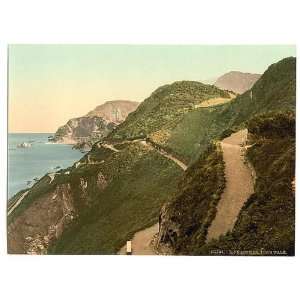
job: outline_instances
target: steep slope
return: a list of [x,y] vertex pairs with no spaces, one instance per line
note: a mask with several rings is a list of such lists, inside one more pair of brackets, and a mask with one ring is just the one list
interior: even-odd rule
[[[53,253],[116,253],[135,232],[157,223],[160,208],[169,199],[176,189],[177,183],[186,166],[170,153],[163,149],[149,138],[143,141],[133,139],[140,138],[135,129],[143,127],[145,131],[150,133],[163,127],[170,128],[181,121],[183,115],[195,109],[195,105],[208,99],[224,97],[231,100],[230,94],[213,87],[194,82],[180,82],[158,89],[149,99],[146,104],[142,104],[142,116],[138,116],[134,113],[129,115],[126,126],[119,125],[104,142],[95,144],[89,153],[79,162],[69,169],[47,176],[35,185],[24,198],[21,203],[9,216],[9,251],[13,253],[18,251],[31,252],[26,243],[27,238],[34,240],[43,245],[43,251],[49,251]],[[35,218],[31,221],[31,207],[36,207],[36,203],[46,203],[36,211],[36,216],[42,216],[44,210],[52,211],[52,207],[64,207],[66,202],[69,209],[58,210],[44,226],[41,217]],[[119,131],[125,135],[115,139]],[[49,238],[49,230],[56,233]],[[62,189],[66,192],[59,194],[57,189]],[[127,126],[133,131],[128,133]],[[41,241],[50,240],[48,244]],[[18,244],[24,248],[14,247]],[[41,209],[41,215],[37,212]]]
[[127,120],[116,129],[109,137],[113,139],[127,139],[141,137],[148,135],[164,128],[168,129],[178,123],[186,111],[194,108],[194,105],[198,104],[207,99],[218,97],[230,98],[229,93],[221,90],[213,86],[206,85],[199,82],[185,81],[181,81],[163,86],[154,91],[149,98],[145,99],[135,112],[130,115]]
[[164,158],[156,151],[137,143],[123,145],[119,152],[95,145],[88,154],[71,168],[57,172],[53,180],[47,175],[31,188],[21,203],[8,217],[8,252],[13,253],[46,253],[71,253],[76,254],[116,253],[135,232],[156,223],[161,205],[168,200],[175,189],[179,177],[183,172],[173,161]]
[[[29,190],[18,194],[13,199],[10,207],[18,203],[8,217],[8,241],[10,253],[49,253],[106,254],[117,253],[127,240],[132,238],[135,233],[157,223],[161,208],[159,240],[161,248],[169,242],[173,253],[202,253],[202,247],[205,243],[208,228],[216,215],[217,205],[225,186],[223,154],[217,142],[237,130],[246,127],[249,120],[259,112],[287,110],[295,109],[295,58],[288,58],[271,66],[249,92],[235,98],[229,92],[197,82],[183,81],[160,87],[106,137],[102,143],[95,143],[90,151],[72,167],[53,174],[47,174]],[[205,106],[198,105],[220,99],[224,100],[219,105]],[[185,171],[175,160],[189,166]]]
[[[244,207],[254,200],[253,209],[243,217],[244,227],[240,227],[240,220],[243,208],[234,227],[232,232],[239,232],[239,239],[234,241],[228,242],[233,237],[229,234],[227,249],[238,249],[249,250],[258,249],[255,243],[256,239],[261,247],[271,248],[268,238],[273,244],[274,250],[281,248],[287,254],[292,253],[293,237],[293,229],[294,197],[291,193],[291,186],[294,163],[293,159],[294,143],[293,139],[294,131],[292,117],[286,117],[294,113],[296,96],[295,90],[296,58],[287,58],[275,64],[271,65],[250,91],[238,97],[220,110],[211,111],[213,127],[207,130],[208,140],[200,136],[200,141],[215,141],[228,136],[233,132],[247,127],[250,133],[266,131],[271,138],[273,132],[275,140],[267,142],[263,136],[254,138],[248,142],[256,146],[248,147],[247,156],[253,165],[258,177],[254,195],[257,193],[258,183],[266,178],[259,178],[264,169],[259,165],[264,165],[265,170],[274,172],[276,164],[280,168],[278,182],[282,176],[282,181],[291,182],[283,188],[281,182],[278,187],[272,186],[274,190],[274,202],[268,206],[266,200],[271,198],[261,191],[259,197],[251,196]],[[170,247],[172,253],[185,254],[214,254],[214,249],[223,249],[222,238],[205,246],[207,231],[216,216],[218,203],[224,188],[222,181],[224,174],[211,167],[212,155],[217,156],[218,149],[211,148],[210,152],[204,152],[200,157],[187,171],[175,197],[164,208],[161,212],[160,222],[159,247]],[[252,220],[260,220],[260,233],[251,233],[251,243],[246,244],[250,240],[248,226]],[[282,214],[277,221],[272,209],[282,206]],[[266,147],[258,148],[264,152],[255,151],[258,139],[262,143],[266,143]],[[256,116],[267,112],[270,114],[266,121],[263,116],[259,123]],[[197,166],[202,169],[201,173],[188,171]],[[283,137],[286,132],[288,140],[280,141],[279,136]],[[288,221],[283,218],[284,212],[290,216]],[[263,214],[259,211],[261,204],[255,201],[261,201],[263,210]],[[276,190],[284,191],[279,198]],[[180,124],[183,129],[188,120]],[[263,219],[265,215],[272,215],[273,217]],[[271,151],[271,144],[275,147],[276,151]],[[263,186],[267,189],[270,185],[270,182]],[[276,241],[275,236],[281,237]],[[184,118],[191,118],[187,114]],[[281,229],[278,224],[284,225]],[[249,122],[254,116],[254,121]],[[272,181],[272,176],[267,179]]]
[[245,73],[236,71],[232,71],[225,74],[220,77],[215,81],[214,85],[221,89],[228,90],[230,90],[236,93],[241,94],[252,88],[256,81],[260,78],[261,74]]
[[[212,108],[208,107],[200,108],[198,105],[210,99],[213,103],[213,99],[226,99],[225,103],[230,102],[234,96],[227,91],[223,91],[213,86],[191,81],[181,81],[168,85],[162,86],[155,91],[139,106],[137,110],[133,113],[119,126],[108,136],[108,140],[116,141],[126,139],[147,138],[169,152],[188,163],[195,153],[199,152],[197,145],[199,142],[199,136],[198,127],[204,127],[204,131],[209,124],[211,115],[210,113],[221,108],[223,104],[216,106],[212,103]],[[190,116],[198,113],[201,115],[195,123],[194,120],[188,121],[190,128],[185,128],[185,134],[177,133],[176,129]],[[202,117],[206,119],[199,125]]]
[[250,167],[245,162],[243,156],[243,146],[246,141],[247,135],[247,130],[244,129],[239,131],[224,139],[220,143],[222,149],[224,164],[225,162],[225,175],[226,185],[217,207],[217,213],[208,230],[207,235],[207,240],[217,239],[220,235],[225,234],[233,228],[241,208],[249,196],[253,194],[253,180]]
[[255,187],[255,191],[242,208],[235,226],[232,231],[217,240],[210,241],[209,243],[201,247],[194,247],[193,254],[255,255],[294,255],[295,231],[295,192],[293,184],[295,177],[295,117],[294,113],[273,113],[255,118],[249,122],[248,126],[251,137],[250,143],[254,145],[247,150],[247,157],[252,164],[256,172],[257,177]]
[[92,134],[96,135],[100,139],[107,135],[116,125],[112,123],[107,123],[107,121],[100,117],[94,116],[85,116],[83,117],[75,118],[70,120],[64,125],[58,128],[55,134],[53,139],[50,140],[57,143],[77,144],[75,143],[80,142],[84,142],[88,140],[92,135]]
[[106,136],[114,128],[125,120],[129,113],[133,112],[139,104],[139,102],[130,101],[126,100],[117,100],[115,101],[108,101],[101,105],[97,106],[94,110],[90,111],[87,115],[69,120],[66,124],[60,127],[56,132],[52,141],[54,142],[67,143],[74,144],[78,142],[85,142],[90,139],[93,141],[99,140]]

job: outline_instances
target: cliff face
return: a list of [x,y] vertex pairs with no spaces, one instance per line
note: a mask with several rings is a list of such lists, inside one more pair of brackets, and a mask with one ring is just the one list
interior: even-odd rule
[[58,186],[53,191],[46,193],[39,198],[39,201],[32,205],[19,216],[14,219],[8,226],[8,252],[13,253],[42,254],[46,254],[47,252],[48,245],[60,236],[66,225],[72,221],[76,214],[73,201],[73,197],[71,192],[71,188],[69,184],[63,184],[65,185]]
[[[102,173],[98,172],[93,179],[82,177],[78,177],[76,183],[70,181],[57,184],[53,184],[50,176],[46,176],[37,184],[41,187],[34,187],[26,193],[25,197],[21,204],[11,212],[12,218],[8,226],[8,253],[29,254],[47,254],[49,245],[59,239],[66,228],[74,222],[82,212],[91,205],[88,194],[89,189],[95,189],[101,191],[105,189],[107,182]],[[33,203],[24,208],[22,205],[25,205],[33,199]],[[37,190],[42,188],[45,190],[42,194]],[[37,198],[34,194],[38,194]],[[19,197],[22,197],[22,193]]]
[[64,125],[59,128],[56,132],[53,139],[53,142],[74,144],[78,142],[85,142],[90,140],[94,138],[98,140],[102,139],[109,133],[119,124],[125,120],[129,113],[135,110],[139,103],[137,102],[121,100],[115,101],[109,101],[97,107],[86,115],[82,117],[75,118],[70,120]]
[[113,124],[108,124],[103,118],[95,116],[93,117],[88,117],[84,116],[86,117],[81,117],[72,119],[68,121],[66,125],[60,127],[55,133],[53,141],[56,142],[71,144],[74,144],[80,141],[84,141],[88,139],[92,134],[96,135],[100,138],[106,136],[115,125]]
[[132,101],[124,100],[116,100],[114,101],[108,101],[103,104],[98,106],[93,110],[89,112],[86,116],[90,116],[88,117],[95,116],[100,117],[107,121],[109,123],[119,124],[123,122],[127,117],[129,113],[133,112],[138,106],[141,103]]
[[241,94],[252,88],[255,82],[259,79],[261,75],[259,74],[245,73],[234,71],[232,71],[225,74],[218,78],[214,84],[216,86],[222,89],[226,90],[230,90],[235,92]]

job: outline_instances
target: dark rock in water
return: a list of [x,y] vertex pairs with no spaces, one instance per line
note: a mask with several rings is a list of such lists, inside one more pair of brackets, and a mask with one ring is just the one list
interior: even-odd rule
[[61,169],[61,167],[60,166],[57,166],[53,169],[59,170],[57,169]]
[[79,142],[72,147],[74,149],[80,150],[83,153],[85,153],[91,150],[92,146],[92,142],[90,141],[88,142]]
[[36,182],[39,180],[38,176],[37,178],[36,176],[33,180]]
[[27,185],[30,185],[32,181],[30,180],[28,180],[27,183]]
[[19,144],[16,146],[19,148],[30,148],[32,145],[30,143],[24,142]]

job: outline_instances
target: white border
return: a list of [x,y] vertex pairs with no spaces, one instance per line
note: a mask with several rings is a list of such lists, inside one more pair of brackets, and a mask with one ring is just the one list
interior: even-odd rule
[[[6,138],[6,47],[8,43],[153,43],[173,44],[189,43],[212,44],[296,44],[299,40],[299,8],[296,1],[264,1],[253,0],[249,2],[232,0],[222,1],[160,0],[144,1],[140,0],[80,1],[35,1],[31,0],[23,1],[10,0],[0,2],[0,37],[2,42],[0,57],[1,71],[0,78],[1,106],[0,124],[1,134],[1,163],[0,239],[1,243],[0,270],[0,299],[155,299],[277,299],[295,299],[298,281],[296,270],[299,269],[299,258],[189,257],[148,257],[80,256],[55,256],[49,257],[9,256],[5,254],[5,207],[6,203],[5,188],[6,179],[5,174]],[[296,248],[299,249],[299,235],[297,230]],[[297,129],[297,136],[299,141],[299,123]],[[299,172],[299,166],[297,161],[297,176]],[[297,185],[297,200],[299,194]]]

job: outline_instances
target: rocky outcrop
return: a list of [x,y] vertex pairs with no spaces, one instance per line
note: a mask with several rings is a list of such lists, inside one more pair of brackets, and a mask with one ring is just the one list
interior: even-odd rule
[[[75,183],[70,180],[63,183],[57,183],[55,178],[48,175],[51,179],[42,179],[28,191],[20,194],[8,211],[9,220],[8,221],[8,253],[13,254],[47,254],[49,246],[61,237],[62,233],[76,220],[85,209],[93,205],[91,198],[91,193],[102,192],[108,186],[109,181],[100,170],[89,177],[80,175],[76,178]],[[41,189],[45,190],[44,194],[36,191]],[[26,205],[26,209],[22,209],[21,205]],[[71,176],[69,171],[64,173]]]
[[244,73],[236,71],[232,71],[225,74],[218,78],[214,84],[216,86],[221,89],[233,91],[233,92],[241,94],[250,89],[251,89],[254,84],[261,76],[260,74]]
[[52,141],[55,142],[60,143],[73,144],[87,142],[89,138],[93,136],[101,138],[105,137],[115,126],[115,124],[109,123],[101,117],[93,116],[91,117],[87,116],[76,118],[70,120],[64,125],[59,128],[56,132]]
[[77,144],[77,148],[87,148],[84,150],[89,150],[91,145],[91,141],[96,140],[101,140],[106,136],[119,124],[124,121],[129,113],[135,110],[139,103],[137,102],[121,100],[115,101],[108,101],[92,110],[87,115],[69,120],[66,124],[60,127],[56,132],[53,138],[48,139],[56,143]]
[[119,124],[123,122],[127,117],[129,113],[133,112],[138,107],[139,103],[139,102],[124,100],[117,100],[113,101],[108,101],[103,104],[98,106],[93,110],[89,112],[86,116],[92,117],[93,116],[101,117],[109,123]]
[[60,236],[67,225],[76,217],[77,213],[74,204],[74,199],[71,190],[70,184],[63,184],[57,186],[54,190],[41,196],[20,215],[15,218],[8,226],[8,253],[16,253],[21,254],[25,253],[30,254],[46,254],[49,244]]

